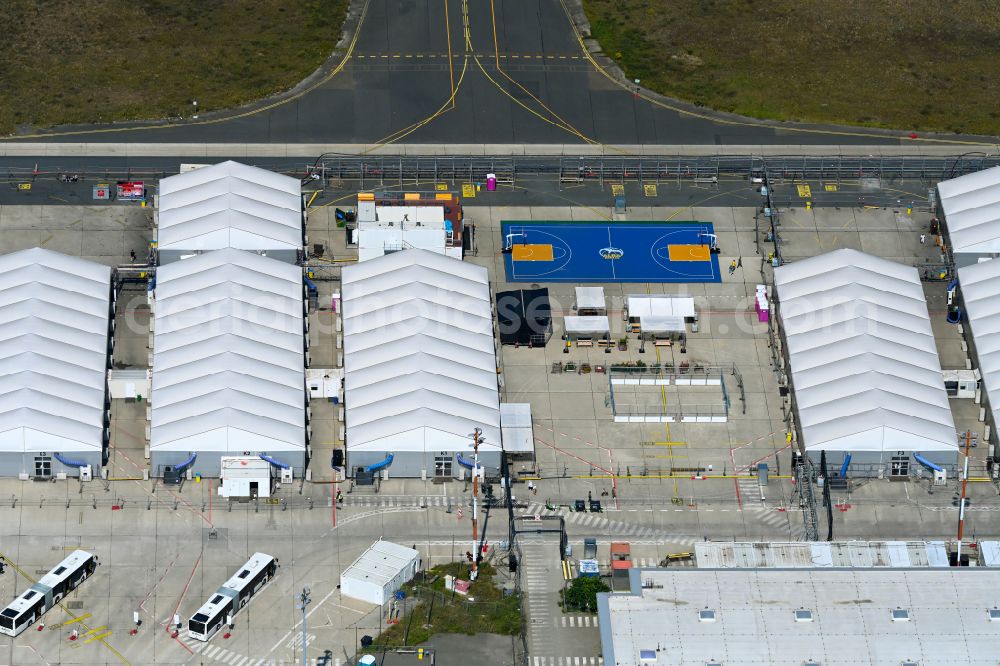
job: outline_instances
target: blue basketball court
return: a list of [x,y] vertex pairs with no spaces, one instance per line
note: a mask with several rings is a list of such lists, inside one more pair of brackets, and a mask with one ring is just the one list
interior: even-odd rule
[[640,223],[505,221],[502,225],[506,277],[508,282],[691,283],[721,282],[718,254],[709,251],[715,237],[712,223],[688,222],[668,223],[662,222]]

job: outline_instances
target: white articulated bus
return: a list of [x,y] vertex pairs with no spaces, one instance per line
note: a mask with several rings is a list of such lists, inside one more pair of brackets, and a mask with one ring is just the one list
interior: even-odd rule
[[227,621],[231,621],[274,575],[279,562],[272,556],[258,552],[253,555],[244,566],[212,595],[209,599],[190,619],[188,625],[188,633],[190,637],[207,642]]
[[15,637],[36,621],[93,573],[98,565],[98,558],[93,554],[77,549],[57,566],[19,596],[0,612],[0,633]]

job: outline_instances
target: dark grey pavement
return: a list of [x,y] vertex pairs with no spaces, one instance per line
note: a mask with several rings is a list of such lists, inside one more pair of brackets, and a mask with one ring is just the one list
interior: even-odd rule
[[670,103],[646,92],[641,99],[598,70],[583,49],[561,0],[367,0],[357,35],[343,67],[309,92],[289,99],[193,120],[108,127],[68,126],[33,134],[31,139],[84,142],[243,143],[376,143],[385,142],[496,144],[576,143],[693,145],[818,144],[897,144],[908,139],[874,130],[777,125],[721,116],[695,109],[684,111],[664,107]]

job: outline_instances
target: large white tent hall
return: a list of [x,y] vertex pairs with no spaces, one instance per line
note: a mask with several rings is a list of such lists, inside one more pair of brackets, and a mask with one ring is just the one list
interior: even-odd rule
[[961,267],[974,264],[981,259],[1000,257],[1000,167],[993,168],[971,173],[939,183],[937,187],[938,197],[938,211],[944,226],[945,239],[951,250],[956,266]]
[[299,179],[231,161],[227,161],[166,178],[160,182],[155,211],[157,234],[157,251],[161,265],[195,254],[227,248],[251,251],[294,264],[304,247],[305,209]]
[[306,462],[307,437],[305,375],[304,297],[301,267],[247,252],[227,248],[162,266],[157,271],[154,303],[154,347],[151,401],[150,447],[152,475],[163,475],[165,466],[183,466],[207,476],[218,476],[223,455],[263,455],[300,473]]
[[75,477],[88,469],[95,477],[106,460],[110,421],[107,382],[113,336],[114,301],[110,267],[36,247],[0,256],[0,475],[44,478],[62,473]]
[[487,269],[426,250],[411,249],[389,254],[344,268],[342,276],[347,459],[351,467],[389,467],[393,476],[458,476],[459,468],[472,459],[474,428],[482,428],[481,462],[488,467],[499,466],[501,445],[500,409],[491,297]]
[[990,260],[960,268],[958,273],[961,301],[969,329],[967,337],[981,376],[983,392],[983,406],[987,409],[989,416],[990,444],[997,444],[997,425],[1000,421],[1000,260]]
[[839,466],[851,456],[850,474],[880,474],[905,477],[919,467],[952,467],[957,462],[958,442],[920,279],[916,269],[847,248],[778,267],[774,273],[786,361],[789,365],[797,432],[808,455],[816,460],[826,450],[829,464]]

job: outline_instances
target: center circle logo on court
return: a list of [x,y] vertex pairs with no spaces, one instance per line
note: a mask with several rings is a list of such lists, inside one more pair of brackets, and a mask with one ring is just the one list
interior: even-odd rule
[[615,260],[623,258],[624,252],[622,249],[613,247],[607,247],[599,250],[600,257],[607,260]]

